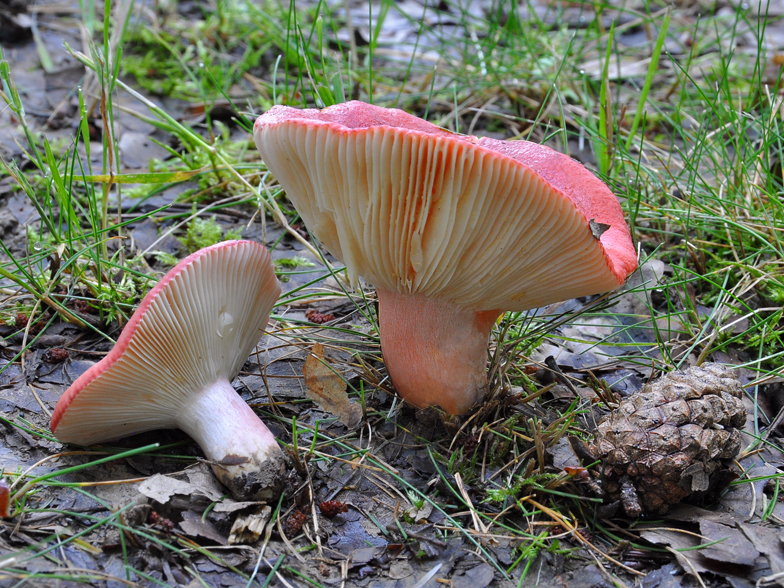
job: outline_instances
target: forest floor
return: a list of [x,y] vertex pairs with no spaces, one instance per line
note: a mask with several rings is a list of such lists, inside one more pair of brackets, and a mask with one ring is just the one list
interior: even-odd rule
[[[0,586],[363,586],[398,588],[545,586],[742,587],[784,585],[784,508],[780,496],[783,425],[784,183],[783,5],[707,2],[676,5],[487,0],[299,2],[232,0],[106,1],[110,14],[92,0],[13,0],[0,6],[0,323],[0,474],[10,488],[9,516],[0,520]],[[249,130],[255,117],[275,104],[325,106],[353,98],[402,109],[459,133],[542,142],[583,162],[620,196],[641,264],[620,291],[504,316],[490,338],[490,393],[485,405],[460,418],[412,408],[395,396],[380,353],[373,287],[345,288],[339,262],[318,247],[255,150]],[[67,386],[108,352],[144,293],[179,260],[202,247],[237,236],[267,245],[284,289],[263,339],[233,384],[274,433],[293,461],[286,492],[279,504],[236,502],[218,483],[196,444],[180,431],[156,431],[88,449],[63,445],[48,431],[52,410]],[[571,434],[588,435],[607,411],[606,399],[629,397],[659,374],[710,361],[732,365],[745,390],[748,416],[734,482],[711,500],[680,505],[661,517],[601,516],[598,501],[572,479],[580,468],[566,438]],[[330,387],[350,400],[356,420],[324,410],[310,398],[302,367],[319,342],[334,373]],[[240,540],[229,532],[239,519],[258,528]]]

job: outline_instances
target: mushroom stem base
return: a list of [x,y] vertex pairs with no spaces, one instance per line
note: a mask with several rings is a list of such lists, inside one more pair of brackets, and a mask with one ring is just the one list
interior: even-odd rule
[[422,296],[397,293],[378,289],[381,346],[387,370],[398,393],[408,402],[418,407],[437,405],[452,414],[462,414],[483,398],[487,388],[486,366],[488,340],[493,324],[501,314],[499,310],[475,311],[450,303]]
[[177,418],[177,425],[198,443],[212,464],[215,474],[229,489],[237,500],[272,500],[281,493],[285,479],[286,459],[274,437],[266,426],[236,392],[227,379],[219,379],[189,400],[189,404],[182,408]]

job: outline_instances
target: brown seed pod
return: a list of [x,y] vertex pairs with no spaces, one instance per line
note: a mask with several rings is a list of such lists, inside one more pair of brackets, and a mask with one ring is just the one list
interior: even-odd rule
[[52,363],[61,363],[66,360],[69,356],[69,352],[65,349],[57,347],[54,347],[49,349],[44,353],[43,358],[46,361]]
[[284,527],[285,532],[288,537],[293,537],[299,534],[303,526],[307,520],[307,516],[297,509],[285,522]]
[[348,506],[344,503],[337,501],[333,500],[329,500],[320,502],[318,506],[324,516],[328,518],[332,518],[338,514],[343,513],[348,511]]
[[16,314],[15,321],[15,328],[21,330],[25,329],[27,325],[29,318],[27,314],[21,312]]
[[91,312],[92,308],[88,302],[84,300],[73,300],[73,307],[76,312],[82,314],[86,314]]
[[313,323],[318,324],[323,324],[330,321],[334,320],[335,318],[333,314],[324,314],[320,313],[314,309],[308,309],[305,314],[307,320]]
[[169,519],[159,515],[156,511],[152,510],[149,514],[149,522],[152,526],[157,527],[166,532],[171,532],[174,528],[174,523]]
[[463,444],[464,456],[471,456],[479,445],[479,437],[474,434],[470,434],[465,437]]
[[742,387],[730,370],[718,364],[706,364],[701,367],[693,367],[681,372],[672,372],[646,385],[643,390],[627,399],[600,421],[593,442],[587,445],[575,437],[569,439],[575,451],[585,462],[599,460],[598,476],[606,502],[620,501],[627,515],[635,518],[642,513],[663,514],[674,504],[691,495],[703,495],[730,481],[729,467],[740,449],[742,440],[741,431],[747,415],[742,400]]

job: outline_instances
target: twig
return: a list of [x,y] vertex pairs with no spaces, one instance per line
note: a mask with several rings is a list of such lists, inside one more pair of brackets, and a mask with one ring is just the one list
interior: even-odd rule
[[668,551],[672,553],[681,564],[685,563],[685,564],[690,570],[692,574],[703,588],[707,588],[701,577],[698,572],[694,567],[690,559],[680,552],[668,545],[664,547]]
[[464,486],[460,473],[459,472],[454,474],[455,480],[462,497],[468,506],[477,532],[487,534],[488,530],[478,516],[470,498]]
[[27,346],[27,342],[30,329],[34,321],[35,315],[40,305],[41,300],[39,297],[36,302],[29,316],[24,332],[22,343],[22,352],[20,357],[21,365],[21,369],[24,374],[25,371],[25,350]]
[[444,563],[438,563],[411,588],[421,588],[440,570]]
[[570,523],[561,515],[555,511],[541,504],[529,497],[525,497],[521,500],[528,502],[557,521],[584,545],[595,551],[610,562],[635,575],[641,576],[645,576],[645,574],[625,565],[599,549],[589,541],[577,530],[576,525]]
[[45,405],[37,393],[35,389],[32,385],[28,383],[28,386],[42,410],[46,413],[47,417],[51,418],[52,415],[50,410]]

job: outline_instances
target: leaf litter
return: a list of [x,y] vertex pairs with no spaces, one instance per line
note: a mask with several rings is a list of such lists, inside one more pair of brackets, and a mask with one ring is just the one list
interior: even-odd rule
[[350,401],[347,394],[347,383],[340,373],[336,372],[325,360],[324,348],[321,343],[315,343],[304,364],[303,371],[306,388],[306,396],[315,402],[323,410],[337,417],[339,421],[352,430],[357,428],[362,418],[361,406],[356,402]]

